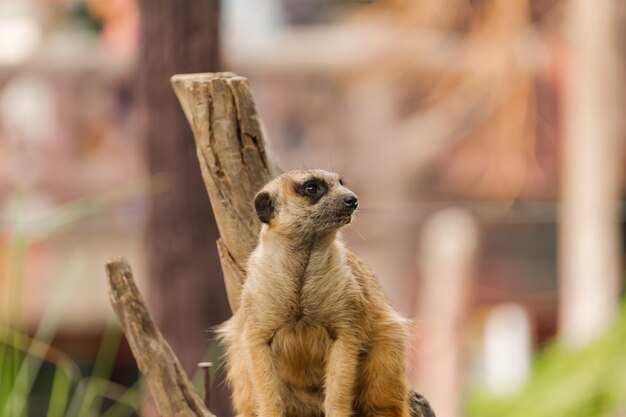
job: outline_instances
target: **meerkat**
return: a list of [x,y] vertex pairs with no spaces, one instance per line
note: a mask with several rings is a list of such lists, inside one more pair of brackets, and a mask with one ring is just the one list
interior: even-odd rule
[[407,322],[388,303],[374,275],[344,244],[338,236],[339,229],[350,223],[358,204],[357,196],[347,188],[339,175],[321,170],[305,170],[286,173],[269,182],[255,197],[254,208],[262,224],[258,245],[250,255],[238,311],[217,330],[225,346],[225,359],[235,412],[240,417],[345,417],[353,416],[409,417],[409,390],[405,374],[405,355],[408,337]]

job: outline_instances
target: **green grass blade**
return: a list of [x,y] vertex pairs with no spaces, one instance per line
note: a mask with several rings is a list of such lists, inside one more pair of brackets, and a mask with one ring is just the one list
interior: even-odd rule
[[55,373],[52,386],[48,408],[47,417],[63,417],[69,400],[71,385],[71,379],[69,374],[61,367],[57,367]]
[[[78,253],[74,253],[70,258],[67,271],[51,298],[52,302],[47,307],[42,320],[29,347],[25,359],[21,359],[15,375],[15,379],[5,407],[6,415],[15,416],[27,415],[27,409],[28,399],[33,385],[43,363],[50,342],[55,334],[63,314],[64,307],[71,292],[72,283],[82,275],[86,269],[85,258]],[[14,340],[15,351],[20,352],[19,348],[22,344],[22,340]],[[26,337],[20,331],[14,331],[15,337]]]
[[80,407],[72,407],[70,416],[75,415],[81,417],[89,415],[89,411],[98,412],[102,402],[102,396],[98,394],[101,392],[98,386],[99,381],[109,379],[116,358],[121,340],[121,331],[114,320],[110,319],[107,324],[101,345],[98,353],[93,371],[90,377],[86,378],[86,385],[84,390],[84,394],[80,400]]

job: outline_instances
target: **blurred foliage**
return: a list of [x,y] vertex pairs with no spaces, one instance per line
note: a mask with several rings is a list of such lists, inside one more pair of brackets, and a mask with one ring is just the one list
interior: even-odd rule
[[471,417],[593,417],[612,416],[621,411],[626,411],[626,300],[623,300],[617,320],[611,328],[603,335],[584,348],[576,350],[566,348],[556,343],[549,346],[537,357],[531,377],[526,387],[517,395],[510,397],[494,397],[485,392],[476,392],[469,398],[466,416]]
[[66,417],[122,417],[134,415],[146,399],[139,387],[139,382],[130,387],[118,384],[110,380],[122,337],[121,329],[112,318],[106,325],[95,362],[86,367],[82,367],[66,354],[53,346],[52,342],[62,323],[64,308],[69,296],[75,296],[73,283],[85,276],[85,261],[78,251],[68,257],[65,269],[59,278],[54,291],[49,296],[44,315],[31,336],[24,319],[24,273],[27,262],[26,250],[29,245],[67,231],[70,226],[79,220],[99,213],[140,192],[151,191],[163,184],[163,179],[156,176],[114,189],[110,192],[75,200],[50,209],[43,215],[27,220],[21,202],[24,197],[20,192],[16,197],[16,209],[10,219],[12,225],[11,242],[7,251],[0,282],[0,369],[0,417],[25,417],[29,416]]
[[[47,343],[5,326],[0,325],[0,416],[9,416],[13,417],[45,415],[49,417],[83,417],[94,416],[121,417],[133,415],[142,403],[143,396],[137,386],[125,387],[108,380],[111,373],[121,337],[120,329],[111,322],[107,327],[93,369],[85,375],[77,364],[70,358]],[[110,406],[104,407],[103,399],[109,399]]]

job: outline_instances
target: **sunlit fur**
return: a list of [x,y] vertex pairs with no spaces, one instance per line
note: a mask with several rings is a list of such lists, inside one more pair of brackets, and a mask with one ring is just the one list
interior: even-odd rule
[[[389,305],[372,272],[348,250],[337,236],[339,229],[350,221],[350,214],[346,218],[343,197],[352,192],[340,184],[338,175],[320,170],[291,171],[269,182],[261,192],[268,192],[274,201],[273,218],[262,227],[259,244],[250,256],[239,310],[218,330],[226,349],[227,378],[232,390],[233,404],[237,415],[242,417],[373,416],[408,417],[408,389],[405,376],[406,322]],[[328,186],[328,192],[314,204],[296,192],[295,187],[312,176],[322,178]]]

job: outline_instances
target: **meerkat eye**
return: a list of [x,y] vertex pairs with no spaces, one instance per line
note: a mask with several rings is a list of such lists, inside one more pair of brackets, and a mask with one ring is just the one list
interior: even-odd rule
[[345,186],[345,182],[342,177],[341,179],[340,177],[339,182],[339,183],[341,186]]
[[317,194],[320,190],[319,186],[312,182],[309,182],[304,185],[305,190],[307,194],[313,195]]
[[316,203],[328,192],[328,187],[326,183],[322,180],[315,178],[311,178],[299,184],[295,184],[295,192],[302,196],[307,198],[312,205]]

